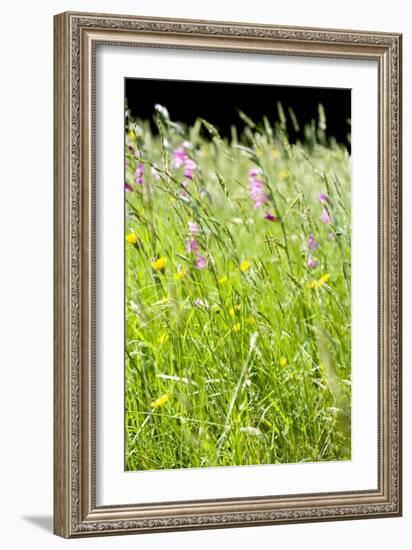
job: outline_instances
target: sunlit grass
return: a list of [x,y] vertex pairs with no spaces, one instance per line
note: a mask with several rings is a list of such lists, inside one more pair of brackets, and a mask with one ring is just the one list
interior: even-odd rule
[[350,159],[345,147],[326,141],[324,134],[307,128],[305,143],[290,144],[283,127],[246,120],[242,135],[233,130],[231,139],[222,139],[210,124],[199,119],[191,128],[170,121],[166,110],[159,108],[156,117],[158,132],[152,133],[149,123],[126,118],[125,242],[126,304],[126,385],[125,408],[126,436],[126,470],[278,463],[350,459],[351,342],[350,337]]

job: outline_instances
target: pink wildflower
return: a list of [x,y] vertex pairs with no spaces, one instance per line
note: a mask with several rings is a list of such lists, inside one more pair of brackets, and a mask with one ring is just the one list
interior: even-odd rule
[[199,233],[199,228],[197,224],[195,222],[189,221],[188,224],[189,233],[192,235],[198,235]]
[[196,165],[195,161],[187,157],[184,161],[184,177],[191,179],[193,179],[194,170],[196,169]]
[[307,262],[307,264],[308,268],[312,269],[318,266],[318,262],[313,259],[313,257],[309,256]]
[[197,258],[196,263],[198,269],[205,269],[207,266],[207,260],[204,256],[200,256],[200,254]]
[[266,213],[264,217],[264,219],[265,219],[272,222],[279,221],[279,217],[275,215],[270,213]]
[[144,165],[140,163],[136,166],[135,177],[136,184],[141,185],[143,185],[144,181]]
[[124,188],[126,192],[131,192],[133,190],[130,184],[126,182],[125,181]]
[[264,183],[257,178],[262,172],[257,168],[252,168],[249,172],[249,183],[250,197],[254,203],[254,208],[256,209],[268,202],[268,197],[265,192],[265,188]]
[[192,253],[197,254],[200,252],[200,248],[199,245],[195,239],[186,239],[185,241],[186,249],[186,253],[188,254]]
[[316,240],[314,235],[310,233],[307,244],[309,249],[312,250],[314,250],[318,248],[318,243]]
[[320,193],[319,196],[319,200],[322,204],[326,204],[328,202],[328,198],[326,194],[322,193]]
[[324,224],[330,224],[331,222],[331,218],[326,208],[324,208],[321,214],[321,219]]
[[185,151],[183,147],[181,147],[173,151],[173,164],[174,168],[178,168],[184,164],[184,161],[187,156]]

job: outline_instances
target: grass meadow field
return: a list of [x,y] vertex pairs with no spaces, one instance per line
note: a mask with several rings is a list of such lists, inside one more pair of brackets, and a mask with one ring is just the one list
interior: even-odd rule
[[158,131],[153,131],[148,120],[134,120],[126,110],[125,166],[125,404],[126,470],[139,470],[349,460],[351,445],[351,202],[350,155],[345,147],[327,139],[322,108],[318,123],[306,127],[304,141],[290,144],[286,131],[286,116],[278,105],[280,122],[255,121],[240,113],[244,131],[233,129],[230,137],[221,138],[216,128],[200,118],[191,127],[170,120],[166,107],[157,106],[154,116]]

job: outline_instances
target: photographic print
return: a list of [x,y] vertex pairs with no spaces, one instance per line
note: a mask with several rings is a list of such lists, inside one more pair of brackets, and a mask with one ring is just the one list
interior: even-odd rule
[[125,173],[124,190],[125,310],[125,469],[129,471],[351,460],[351,92],[347,89],[291,87],[267,85],[125,78]]
[[103,14],[65,12],[54,17],[54,532],[65,538],[400,516],[402,512],[402,379],[401,352],[402,314],[401,144],[402,34]]

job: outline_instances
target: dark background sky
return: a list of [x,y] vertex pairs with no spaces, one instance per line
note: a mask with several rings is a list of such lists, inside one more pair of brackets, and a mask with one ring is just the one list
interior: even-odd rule
[[125,95],[133,117],[152,120],[156,102],[167,107],[172,121],[192,124],[198,116],[204,118],[218,128],[222,136],[230,135],[230,126],[234,125],[239,129],[244,128],[244,122],[238,117],[238,108],[256,122],[261,120],[265,114],[272,124],[278,118],[276,102],[280,101],[286,113],[289,106],[293,109],[301,130],[296,132],[289,116],[287,116],[290,141],[303,137],[302,128],[313,120],[318,121],[318,104],[321,103],[325,109],[327,126],[326,131],[328,137],[334,136],[337,141],[349,146],[347,137],[350,130],[349,120],[351,115],[351,92],[347,89],[340,89],[278,86],[268,85],[144,79],[143,79],[125,79]]

